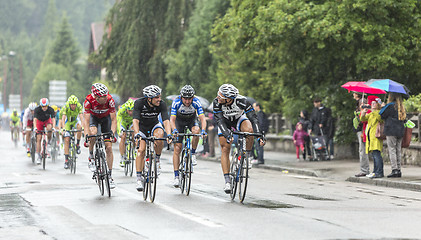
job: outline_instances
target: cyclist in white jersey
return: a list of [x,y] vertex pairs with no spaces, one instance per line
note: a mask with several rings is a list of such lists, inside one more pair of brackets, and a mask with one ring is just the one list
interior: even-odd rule
[[[231,192],[231,186],[229,174],[230,163],[229,156],[231,145],[233,141],[232,129],[243,132],[256,133],[261,133],[258,124],[257,116],[252,106],[244,96],[239,95],[238,89],[234,86],[230,84],[224,84],[220,86],[217,97],[213,100],[213,110],[218,129],[219,140],[221,147],[221,162],[222,170],[224,175],[225,183],[224,191],[228,194]],[[253,137],[246,137],[246,149],[249,157],[248,161],[250,161],[251,151],[253,143]],[[259,142],[262,147],[265,143],[264,138],[258,138]]]

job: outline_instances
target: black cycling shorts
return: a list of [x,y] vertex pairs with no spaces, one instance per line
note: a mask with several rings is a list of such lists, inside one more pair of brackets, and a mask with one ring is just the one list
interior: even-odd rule
[[[98,134],[101,133],[106,133],[111,132],[111,119],[110,115],[107,116],[103,118],[98,118],[92,115],[91,114],[90,121],[90,127],[97,127],[98,131],[97,130]],[[104,140],[110,140],[111,138],[111,134],[108,134],[104,136]]]
[[[195,119],[189,121],[183,120],[177,120],[177,118],[175,122],[176,126],[176,130],[177,129],[179,133],[185,133],[185,127],[188,127],[189,130],[192,131],[192,127],[194,126],[198,126],[198,121]],[[183,138],[182,137],[178,137],[180,138],[174,139],[174,143],[182,143]]]

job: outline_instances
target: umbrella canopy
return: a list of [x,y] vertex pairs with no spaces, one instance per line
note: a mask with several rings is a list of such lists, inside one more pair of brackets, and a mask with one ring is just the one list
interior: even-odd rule
[[409,93],[409,89],[405,86],[402,84],[389,79],[372,79],[366,82],[368,86],[384,90],[387,92],[400,93],[408,95]]
[[365,84],[365,82],[351,81],[342,85],[341,87],[346,89],[349,91],[353,91],[362,93],[373,94],[385,94],[387,93],[383,90],[378,88],[371,87]]
[[[210,104],[208,100],[200,96],[196,96],[194,97],[198,98],[201,103],[203,109],[204,109],[208,108]],[[179,95],[170,95],[165,98],[171,101],[174,101]]]

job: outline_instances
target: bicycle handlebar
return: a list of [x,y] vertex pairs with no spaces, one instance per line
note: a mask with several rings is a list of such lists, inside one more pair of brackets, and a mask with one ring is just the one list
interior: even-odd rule
[[87,139],[96,137],[94,138],[98,137],[101,137],[106,135],[110,135],[111,133],[111,135],[114,133],[110,132],[107,132],[109,133],[102,133],[94,135],[87,135],[85,138]]
[[262,133],[257,133],[241,132],[233,131],[232,133],[236,135],[243,136],[254,136],[261,137],[265,135]]

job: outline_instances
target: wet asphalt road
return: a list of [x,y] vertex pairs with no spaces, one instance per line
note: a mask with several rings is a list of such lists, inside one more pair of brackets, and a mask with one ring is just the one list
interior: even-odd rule
[[63,154],[55,164],[48,160],[45,171],[41,166],[33,165],[22,147],[15,148],[10,140],[9,133],[0,131],[0,239],[180,239],[360,239],[401,238],[416,239],[421,238],[419,227],[421,216],[421,193],[417,192],[363,185],[324,178],[317,178],[261,169],[252,169],[247,195],[244,205],[236,199],[233,203],[223,191],[223,178],[219,163],[200,160],[194,172],[190,196],[181,195],[179,190],[172,187],[173,172],[169,152],[162,157],[162,173],[159,179],[156,199],[154,203],[143,200],[142,194],[135,191],[135,178],[125,177],[122,170],[118,165],[118,155],[117,144],[114,150],[116,158],[113,168],[113,176],[117,186],[112,192],[112,198],[101,196],[87,167],[87,148],[81,151],[76,176],[63,169]]

